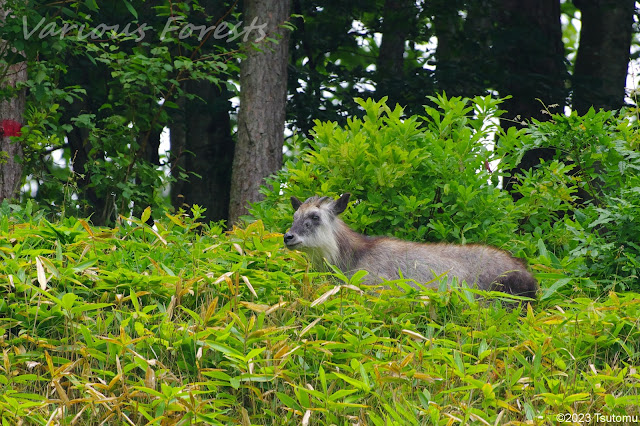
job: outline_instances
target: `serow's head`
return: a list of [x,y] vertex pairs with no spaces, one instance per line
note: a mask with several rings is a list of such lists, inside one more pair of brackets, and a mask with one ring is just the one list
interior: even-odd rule
[[330,197],[322,197],[314,196],[302,202],[294,196],[291,197],[291,203],[295,211],[292,225],[288,232],[284,235],[284,242],[287,248],[305,251],[309,251],[322,250],[332,245],[335,245],[336,217],[346,209],[350,197],[350,193],[345,193],[336,200]]

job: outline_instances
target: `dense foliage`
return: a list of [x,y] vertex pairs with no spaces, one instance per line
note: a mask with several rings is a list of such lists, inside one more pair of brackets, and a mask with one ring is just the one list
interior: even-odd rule
[[[639,297],[635,294],[610,294],[596,301],[575,292],[570,299],[555,291],[537,305],[512,311],[495,304],[479,303],[468,290],[418,291],[408,288],[363,291],[345,279],[310,272],[302,255],[282,249],[281,234],[267,232],[260,221],[226,234],[216,224],[201,225],[196,221],[203,212],[194,209],[190,218],[180,214],[157,218],[154,228],[146,224],[152,210],[145,210],[141,218],[121,218],[115,228],[97,228],[78,218],[51,224],[29,204],[23,207],[3,203],[0,221],[0,284],[5,297],[0,301],[2,361],[0,365],[0,416],[7,425],[29,419],[29,424],[295,424],[501,424],[511,421],[532,424],[553,424],[557,415],[608,416],[638,415]],[[484,294],[494,300],[498,294]]]
[[[97,1],[6,0],[1,7],[10,12],[0,30],[0,39],[8,41],[8,48],[0,48],[0,76],[6,75],[7,66],[27,60],[27,108],[23,115],[24,175],[14,178],[25,183],[19,195],[73,214],[89,218],[94,225],[112,224],[119,214],[127,214],[131,205],[138,217],[146,206],[181,208],[183,204],[207,206],[210,219],[227,219],[234,145],[237,103],[229,100],[237,95],[238,61],[249,23],[242,9],[248,2],[217,0],[180,2],[135,0]],[[314,119],[344,122],[360,113],[353,97],[389,97],[392,108],[397,102],[410,114],[419,114],[429,95],[445,91],[451,95],[515,95],[501,107],[508,110],[507,117],[542,117],[538,100],[583,111],[575,101],[615,110],[628,101],[624,91],[630,44],[638,46],[637,15],[633,1],[600,2],[516,0],[392,1],[298,0],[291,2],[291,33],[286,124],[290,131],[308,136]],[[171,149],[158,154],[161,132],[170,127]],[[15,91],[1,90],[0,103]]]
[[[263,189],[266,200],[253,206],[254,221],[226,233],[221,223],[204,223],[202,208],[166,213],[168,183],[210,170],[180,166],[191,145],[174,143],[171,158],[158,155],[159,134],[173,124],[185,140],[219,148],[219,134],[231,142],[234,108],[228,101],[234,91],[242,29],[236,1],[147,2],[143,0],[51,2],[6,0],[2,6],[12,11],[0,29],[0,38],[11,43],[2,53],[2,66],[28,61],[27,105],[22,130],[26,187],[23,204],[0,203],[0,418],[3,424],[405,424],[548,424],[560,420],[627,423],[621,415],[639,414],[640,296],[640,262],[640,167],[638,117],[592,110],[583,115],[549,115],[550,120],[501,131],[501,101],[490,98],[425,97],[441,88],[457,94],[512,92],[502,79],[535,88],[511,99],[531,105],[535,96],[551,96],[545,56],[522,48],[521,41],[549,48],[516,20],[530,21],[526,8],[517,7],[506,26],[478,13],[499,2],[410,2],[393,12],[386,2],[297,1],[289,79],[290,127],[301,132],[289,145],[292,160]],[[399,281],[386,288],[361,288],[356,277],[314,272],[302,254],[282,249],[282,233],[292,219],[288,196],[335,195],[349,191],[354,197],[344,219],[358,231],[416,240],[493,244],[527,260],[541,285],[540,299],[531,304],[500,294],[464,288],[419,291]],[[576,26],[570,18],[564,28],[570,52],[555,49],[554,61],[562,66],[555,78],[563,98],[569,89],[563,58],[574,64]],[[216,41],[179,33],[190,25],[211,27],[226,21],[227,34]],[[545,153],[542,164],[517,176],[510,173],[532,149]],[[627,63],[627,56],[594,49],[601,64]],[[202,163],[222,168],[220,151],[211,151]],[[621,31],[586,31],[605,40]],[[578,16],[571,2],[562,3],[566,17]],[[506,179],[514,182],[515,198],[501,188]],[[440,51],[422,50],[437,35]],[[377,96],[354,105],[351,97],[364,94]],[[542,23],[560,25],[551,14]],[[211,112],[204,121],[196,110]],[[172,21],[177,29],[163,32]]]
[[[501,424],[505,423],[552,424],[556,419],[624,423],[639,412],[640,295],[620,289],[637,289],[638,244],[634,240],[639,205],[636,121],[605,112],[553,117],[551,121],[503,133],[494,125],[500,101],[485,98],[467,99],[438,97],[424,115],[405,117],[400,107],[392,110],[383,102],[361,101],[363,119],[350,119],[346,126],[317,121],[312,140],[301,140],[297,162],[292,162],[264,188],[266,199],[252,210],[261,219],[226,233],[218,222],[204,223],[202,208],[170,215],[147,207],[139,218],[120,216],[114,227],[96,227],[79,217],[52,218],[35,204],[0,204],[0,315],[0,417],[6,425],[29,419],[30,424],[294,424]],[[357,230],[418,240],[491,243],[528,259],[541,285],[540,299],[531,305],[500,293],[463,288],[418,291],[400,280],[385,288],[361,287],[357,278],[311,271],[304,254],[283,249],[282,233],[292,218],[287,195],[337,194],[349,190],[355,197],[344,218]],[[506,173],[526,148],[554,149],[559,157],[520,177]],[[501,179],[516,178],[520,197],[516,202],[500,188]],[[496,131],[498,149],[487,144]]]
[[[589,112],[583,116],[554,114],[548,122],[535,122],[525,129],[502,132],[496,124],[500,102],[489,97],[469,99],[440,97],[430,99],[438,107],[426,107],[424,115],[404,117],[401,107],[391,110],[383,101],[358,101],[365,112],[364,117],[350,119],[344,127],[332,122],[316,122],[311,139],[298,142],[304,149],[264,187],[265,201],[254,205],[253,214],[282,231],[291,222],[290,194],[302,198],[317,194],[335,196],[348,191],[356,201],[344,214],[346,221],[359,231],[374,235],[389,235],[420,241],[476,242],[494,245],[528,259],[542,282],[561,287],[570,295],[576,287],[592,288],[597,291],[639,289],[640,249],[637,240],[640,230],[635,218],[640,217],[640,194],[638,190],[640,163],[637,121],[611,112]],[[553,150],[554,160],[521,175],[512,176],[508,173],[519,161],[524,152],[531,149]],[[503,179],[516,179],[516,201],[499,185]],[[495,133],[497,149],[490,148]]]
[[10,40],[15,51],[5,59],[10,63],[26,60],[29,78],[25,83],[28,95],[22,130],[23,161],[29,197],[45,205],[51,205],[53,211],[83,216],[93,215],[91,221],[98,224],[110,223],[133,206],[138,216],[147,205],[169,207],[168,184],[182,175],[176,164],[177,159],[188,152],[158,153],[161,131],[175,121],[176,113],[184,108],[184,103],[198,103],[199,94],[187,92],[185,84],[191,81],[204,81],[216,85],[225,85],[229,74],[237,71],[237,43],[217,44],[242,37],[242,30],[230,23],[224,33],[202,30],[222,21],[222,14],[232,12],[228,8],[211,15],[197,2],[151,5],[140,2],[121,1],[102,8],[93,0],[68,3],[7,1],[4,7],[12,11],[4,25],[0,27],[0,39]]

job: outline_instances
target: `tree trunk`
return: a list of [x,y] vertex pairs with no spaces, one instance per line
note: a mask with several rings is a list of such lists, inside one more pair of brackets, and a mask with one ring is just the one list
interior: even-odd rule
[[[111,197],[108,200],[98,195],[95,188],[92,184],[93,178],[89,165],[93,160],[90,154],[92,150],[88,129],[74,125],[71,130],[67,135],[72,163],[73,170],[77,175],[77,186],[79,191],[78,195],[85,215],[91,218],[91,222],[97,226],[104,226],[114,210],[113,201]],[[87,96],[82,99],[75,99],[64,111],[64,121],[71,123],[70,118],[75,117],[85,111],[90,111],[94,110]],[[85,81],[81,83],[86,88]]]
[[388,96],[388,105],[393,109],[398,102],[402,106],[406,106],[403,93],[405,88],[404,62],[405,44],[408,32],[411,27],[411,21],[415,21],[416,12],[415,7],[415,2],[411,0],[385,0],[383,11],[382,38],[376,64],[376,93],[378,97]]
[[438,0],[433,3],[434,11],[439,12],[434,17],[434,29],[437,40],[437,44],[435,53],[436,63],[435,76],[439,92],[444,92],[449,96],[458,96],[465,95],[464,85],[469,80],[464,71],[464,59],[462,45],[465,41],[463,24],[463,20],[459,13],[463,6],[460,1]]
[[267,25],[262,31],[269,37],[278,39],[278,44],[273,44],[264,39],[260,43],[261,52],[249,47],[252,41],[261,39],[262,34],[260,30],[251,31],[248,35],[248,49],[240,67],[240,81],[241,89],[238,122],[238,135],[233,164],[229,213],[229,225],[235,224],[241,216],[247,213],[248,203],[260,200],[259,188],[266,177],[276,172],[282,166],[287,80],[288,46],[289,31],[281,26],[289,17],[290,0],[245,0],[244,21],[245,29],[254,22]]
[[[20,128],[24,116],[26,94],[24,89],[13,94],[11,98],[0,99],[0,201],[17,197],[22,181],[22,148],[19,143],[11,141],[10,136],[19,136]],[[22,55],[10,46],[6,41],[0,40],[0,88],[15,88],[18,83],[27,80],[26,62],[22,61],[11,64],[15,56],[19,59]],[[9,11],[5,9],[5,0],[0,0],[0,22],[3,23]]]
[[[434,29],[437,40],[437,45],[435,54],[436,62],[435,78],[438,92],[445,92],[450,97],[455,96],[472,97],[487,94],[487,82],[491,80],[495,74],[496,62],[492,50],[492,34],[496,19],[496,0],[476,0],[472,2],[467,2],[460,0],[435,0],[431,2],[434,13]],[[466,16],[459,12],[466,11]]]
[[[559,0],[499,0],[496,11],[498,19],[497,32],[495,36],[494,50],[497,60],[496,77],[496,85],[500,94],[514,96],[502,105],[507,111],[500,122],[504,129],[514,126],[521,127],[524,120],[536,119],[545,120],[549,118],[546,108],[554,112],[562,112],[566,102],[565,82],[568,76],[564,60],[564,49],[562,41]],[[531,150],[526,153],[514,173],[531,168],[540,163],[541,158],[548,160],[554,155],[550,150]],[[505,188],[511,192],[514,180],[505,182]]]
[[[171,129],[171,150],[178,163],[173,166],[174,174],[178,179],[172,187],[172,204],[177,208],[196,204],[207,209],[205,213],[206,218],[211,221],[228,220],[229,198],[234,145],[231,133],[230,106],[228,92],[217,87],[209,81],[186,82],[186,91],[200,95],[205,103],[194,100],[184,106],[184,116]],[[188,176],[185,180],[179,177],[180,172],[186,172]]]
[[573,109],[580,114],[586,113],[591,106],[597,109],[613,110],[621,108],[624,104],[625,90],[634,18],[635,0],[575,0],[574,4],[581,10],[581,24],[580,41],[576,59],[573,81]]
[[566,95],[565,82],[568,76],[565,64],[560,19],[560,6],[558,0],[500,0],[498,10],[498,34],[494,49],[502,71],[498,76],[498,89],[501,95],[514,95],[504,106],[508,109],[507,119],[515,118],[544,120],[549,116],[544,112],[545,106],[557,105],[553,111],[561,111],[566,103]]

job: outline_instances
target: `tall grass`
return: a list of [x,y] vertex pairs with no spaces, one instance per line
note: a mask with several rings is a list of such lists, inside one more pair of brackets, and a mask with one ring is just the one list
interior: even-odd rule
[[571,300],[546,288],[545,299],[534,305],[493,292],[474,297],[475,290],[416,291],[400,282],[387,289],[360,288],[356,278],[350,282],[338,274],[314,274],[301,254],[282,249],[281,234],[266,231],[260,221],[225,234],[216,224],[205,226],[184,215],[168,215],[151,228],[146,224],[150,210],[140,219],[122,219],[115,229],[94,228],[82,219],[67,219],[54,224],[14,206],[12,215],[0,218],[0,284],[3,296],[0,305],[0,414],[3,424],[159,424],[403,424],[554,424],[557,414],[639,415],[640,296],[633,293],[612,293],[598,301],[576,294]]

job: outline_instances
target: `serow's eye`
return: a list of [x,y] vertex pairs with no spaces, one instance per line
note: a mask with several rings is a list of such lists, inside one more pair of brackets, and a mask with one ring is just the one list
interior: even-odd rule
[[316,214],[314,214],[309,217],[315,222],[319,221],[320,217]]

